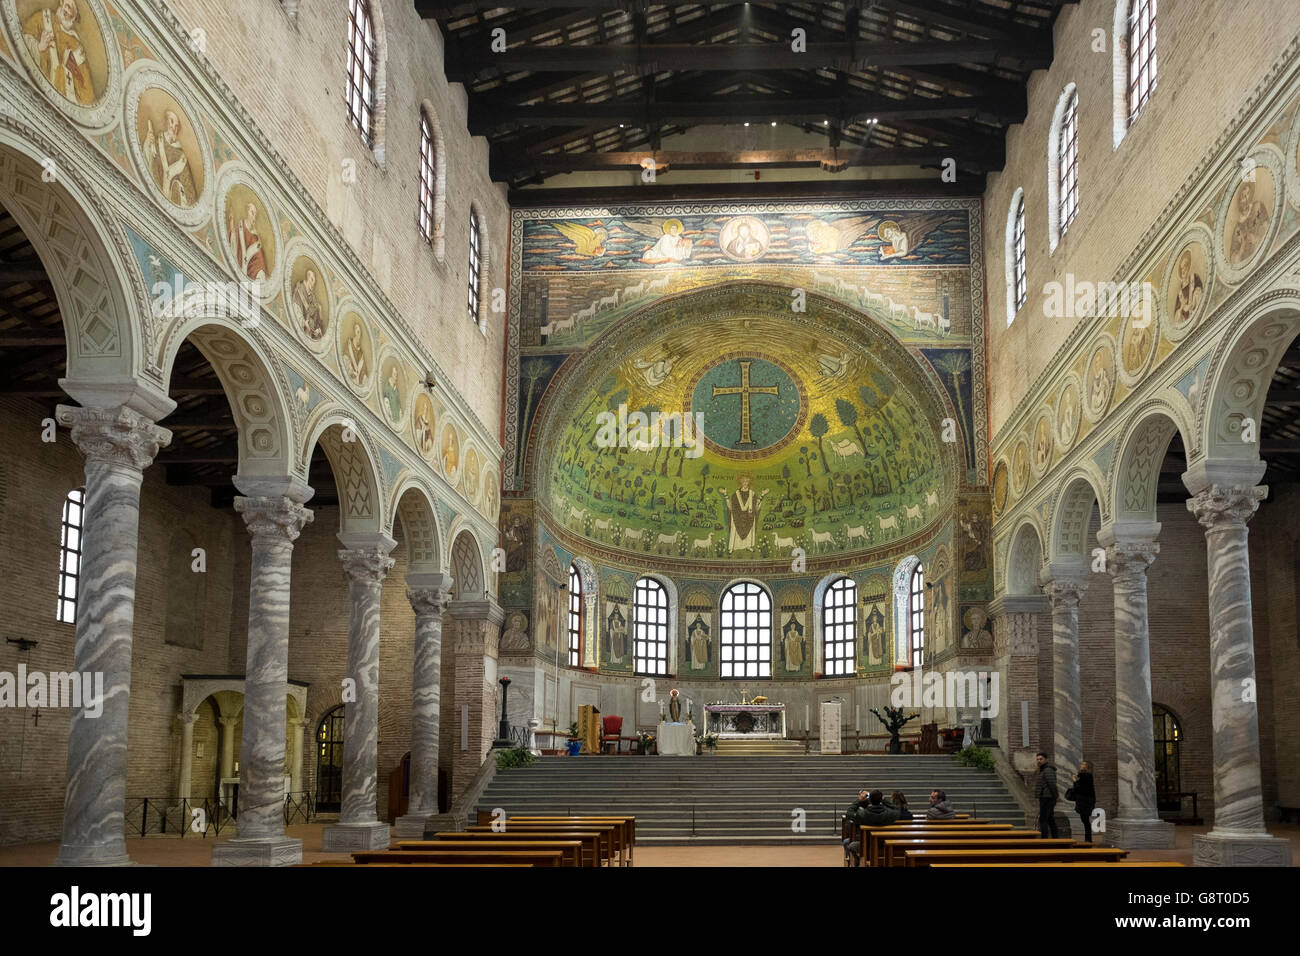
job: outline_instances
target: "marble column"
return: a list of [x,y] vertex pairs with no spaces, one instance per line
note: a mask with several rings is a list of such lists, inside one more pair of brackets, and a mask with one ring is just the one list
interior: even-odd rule
[[301,718],[290,718],[288,722],[290,753],[289,761],[290,773],[290,791],[298,800],[298,796],[302,791],[302,776],[303,766],[305,721]]
[[177,719],[181,725],[182,738],[181,745],[177,805],[190,798],[192,786],[193,744],[194,725],[198,715],[192,712],[178,715]]
[[1288,841],[1268,836],[1265,827],[1261,780],[1258,715],[1254,691],[1255,673],[1247,524],[1268,490],[1261,486],[1212,484],[1195,493],[1186,505],[1206,530],[1208,560],[1214,785],[1214,825],[1210,833],[1194,837],[1194,864],[1200,866],[1259,865],[1290,866],[1291,853]]
[[1106,564],[1113,582],[1116,688],[1117,816],[1107,822],[1107,832],[1102,836],[1107,844],[1128,848],[1172,849],[1174,845],[1174,825],[1159,820],[1154,770],[1154,738],[1149,649],[1147,573],[1160,548],[1155,539],[1161,526],[1154,522],[1128,522],[1126,526],[1112,525],[1098,533],[1098,540],[1106,549]]
[[243,516],[252,540],[249,607],[237,837],[214,845],[212,865],[291,865],[301,862],[301,840],[286,837],[284,830],[284,778],[287,699],[291,562],[294,542],[313,516],[301,503],[311,496],[311,489],[296,479],[235,479],[241,490],[282,492],[235,498],[235,509]]
[[355,699],[350,701],[345,688],[345,710],[342,799],[339,823],[325,828],[323,835],[323,851],[332,852],[384,849],[390,843],[389,824],[377,820],[378,685],[381,584],[395,562],[389,555],[396,542],[384,533],[339,535],[347,546],[339,552],[349,584],[350,610],[348,664],[345,677],[351,680]]
[[[1085,589],[1085,569],[1067,568],[1051,564],[1043,574],[1049,580],[1042,586],[1051,606],[1052,620],[1053,674],[1053,737],[1052,760],[1057,770],[1063,810],[1072,811],[1073,803],[1064,800],[1064,794],[1083,757],[1081,691],[1078,644],[1078,610],[1080,599]],[[1076,817],[1074,812],[1063,812],[1067,835],[1074,831]]]
[[143,472],[172,435],[136,410],[125,406],[111,408],[58,406],[58,422],[71,427],[71,438],[85,456],[85,487],[81,557],[75,631],[74,667],[77,672],[103,675],[102,713],[90,718],[82,706],[71,714],[67,748],[67,777],[62,839],[56,866],[120,865],[129,863],[124,839],[124,811],[127,765],[128,718],[140,500]]
[[[488,598],[483,600],[454,602],[448,607],[455,626],[454,701],[450,709],[454,723],[451,790],[453,800],[461,794],[477,774],[490,749],[497,728],[496,679],[500,634],[504,613],[494,600]],[[462,707],[467,708],[467,725],[462,729]],[[462,739],[468,740],[468,748],[462,748]]]
[[437,787],[440,716],[442,617],[450,601],[452,579],[446,574],[412,574],[407,576],[407,596],[416,614],[413,677],[413,714],[409,801],[407,813],[396,820],[396,835],[402,839],[421,839],[428,820],[439,812]]
[[238,725],[236,717],[221,716],[217,719],[221,729],[219,768],[219,781],[234,777],[234,749],[235,730]]

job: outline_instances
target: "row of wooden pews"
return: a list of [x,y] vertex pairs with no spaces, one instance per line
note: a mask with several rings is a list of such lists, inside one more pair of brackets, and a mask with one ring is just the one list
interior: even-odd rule
[[1019,829],[1009,824],[962,817],[943,821],[919,819],[877,827],[859,825],[853,839],[859,840],[864,865],[891,867],[968,866],[1181,865],[1176,863],[1123,863],[1128,851],[1112,847],[1098,847],[1064,838],[1043,838],[1037,830]]
[[635,840],[635,817],[522,816],[510,818],[494,827],[490,813],[479,813],[476,823],[465,830],[433,833],[431,839],[398,842],[391,850],[352,853],[352,861],[331,861],[309,864],[315,866],[474,866],[577,867],[632,866]]

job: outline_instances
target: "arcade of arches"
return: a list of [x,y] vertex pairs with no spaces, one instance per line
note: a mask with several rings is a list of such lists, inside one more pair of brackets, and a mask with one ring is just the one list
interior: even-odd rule
[[[1174,819],[1198,796],[1197,864],[1289,864],[1279,825],[1300,811],[1300,23],[1220,0],[1160,12],[1158,80],[1129,85],[1129,20],[1156,0],[1037,2],[955,4],[966,43],[1038,33],[1046,58],[997,54],[995,67],[863,68],[881,117],[801,118],[671,126],[673,96],[650,134],[602,127],[623,92],[580,121],[555,65],[529,58],[512,105],[465,47],[444,71],[445,48],[481,31],[452,4],[258,2],[239,34],[202,0],[0,0],[0,537],[9,628],[0,652],[0,847],[57,840],[60,865],[126,864],[128,834],[156,833],[197,809],[216,831],[214,865],[282,865],[304,858],[285,822],[323,821],[323,852],[377,849],[463,814],[504,716],[520,743],[530,727],[562,738],[584,704],[623,718],[623,736],[656,728],[673,687],[691,708],[756,692],[785,705],[785,734],[819,748],[821,705],[842,701],[843,736],[867,747],[898,673],[998,674],[995,701],[925,700],[920,722],[992,739],[1002,780],[1023,790],[1041,749],[1066,773],[1090,761],[1112,841],[1127,848],[1172,849]],[[883,43],[925,12],[834,4],[753,4],[757,27],[782,36],[805,15]],[[737,5],[651,4],[651,39],[726,37]],[[104,687],[94,707],[32,692],[12,676],[73,672]],[[545,37],[538,3],[501,13],[522,37]],[[330,56],[299,55],[312,83],[270,65],[318,41]],[[1114,25],[1115,57],[1086,51],[1100,22]],[[363,84],[327,108],[312,97],[360,74]],[[754,142],[774,154],[762,175],[741,175]],[[994,121],[946,102],[983,91]],[[741,91],[795,99],[739,70]],[[958,153],[956,184],[939,174],[945,150]],[[74,11],[77,33],[39,26]]]

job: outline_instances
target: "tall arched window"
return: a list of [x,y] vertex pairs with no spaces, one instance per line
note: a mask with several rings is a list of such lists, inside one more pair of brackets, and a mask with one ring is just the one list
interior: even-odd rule
[[75,489],[66,496],[62,512],[57,612],[57,621],[75,624],[79,577],[82,549],[82,533],[84,498],[84,489]]
[[823,651],[825,676],[853,675],[856,670],[856,626],[857,590],[855,582],[847,577],[842,577],[831,584],[826,593],[823,606]]
[[577,667],[581,665],[582,653],[582,617],[583,599],[581,578],[576,565],[571,564],[569,570],[567,630],[568,636],[568,666]]
[[1007,326],[1011,325],[1016,315],[1027,299],[1027,284],[1025,230],[1025,206],[1023,189],[1018,188],[1013,197],[1008,216],[1004,254],[1006,266]]
[[1126,36],[1127,62],[1127,80],[1126,101],[1128,125],[1132,125],[1141,109],[1149,99],[1156,85],[1157,76],[1156,23],[1157,0],[1127,0],[1130,4]]
[[723,594],[720,607],[720,622],[721,678],[771,678],[772,610],[771,599],[766,590],[753,582],[739,582],[728,588]]
[[341,704],[333,708],[323,716],[317,730],[317,753],[316,798],[318,812],[337,812],[341,809],[343,764],[343,752],[345,732],[345,706]]
[[471,208],[469,223],[469,264],[468,287],[468,310],[470,318],[475,324],[479,324],[480,310],[481,276],[481,227],[477,211]]
[[925,638],[925,621],[924,578],[923,565],[918,563],[912,573],[910,581],[908,609],[909,617],[909,633],[910,663],[912,667],[920,667],[923,661]]
[[1076,215],[1079,207],[1077,122],[1078,116],[1078,93],[1076,85],[1070,82],[1065,88],[1058,101],[1049,130],[1048,169],[1048,190],[1049,247],[1053,252]]
[[430,245],[434,244],[436,224],[437,180],[437,169],[436,146],[433,127],[426,110],[422,108],[420,114],[420,169],[418,222],[421,235]]
[[350,121],[368,147],[373,148],[375,144],[376,68],[376,37],[370,0],[349,0],[347,51],[348,57],[348,72],[346,86],[346,99]]
[[1153,720],[1155,759],[1155,779],[1158,802],[1170,804],[1175,807],[1180,805],[1179,799],[1166,796],[1180,791],[1180,764],[1181,728],[1176,716],[1163,704],[1153,703]]
[[668,673],[668,597],[664,586],[654,578],[642,577],[635,582],[633,601],[633,634],[634,672],[639,675],[663,676]]

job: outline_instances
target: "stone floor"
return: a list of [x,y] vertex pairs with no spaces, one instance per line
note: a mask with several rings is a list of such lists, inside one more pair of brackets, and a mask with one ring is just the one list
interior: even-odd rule
[[[842,851],[837,846],[638,846],[635,852],[636,865],[644,867],[704,867],[715,866],[770,867],[842,866]],[[213,841],[199,839],[152,838],[127,840],[128,854],[136,863],[166,866],[205,866],[210,865]],[[57,854],[58,842],[0,847],[0,867],[50,865]],[[1208,831],[1208,827],[1177,827],[1176,832],[1176,849],[1169,851],[1132,851],[1129,860],[1172,860],[1192,864],[1192,836]],[[303,841],[303,862],[341,858],[339,854],[328,854],[321,851],[323,824],[289,826],[288,834]],[[1271,826],[1270,833],[1291,841],[1293,865],[1300,866],[1300,824]]]

